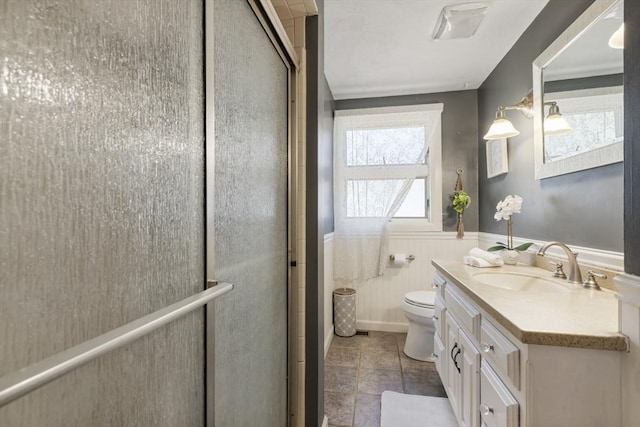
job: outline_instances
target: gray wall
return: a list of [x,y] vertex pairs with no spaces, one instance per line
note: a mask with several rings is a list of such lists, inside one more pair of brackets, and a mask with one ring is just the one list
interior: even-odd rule
[[640,116],[640,1],[626,1],[625,6],[625,48],[624,52],[625,72],[625,118],[625,145],[624,182],[625,201],[624,208],[624,228],[625,272],[640,276],[640,221],[638,221],[638,212],[640,212],[640,195],[636,194],[640,191],[640,121],[636,119]]
[[339,110],[433,103],[444,103],[444,109],[442,119],[442,143],[443,229],[447,231],[456,231],[457,218],[452,207],[452,199],[457,177],[456,170],[461,167],[464,171],[463,176],[464,189],[468,192],[472,200],[471,206],[465,210],[464,219],[465,231],[478,231],[478,195],[476,146],[478,139],[478,129],[477,90],[454,92],[360,99],[340,100],[335,100],[335,109]]
[[306,296],[305,303],[306,313],[305,336],[306,377],[305,388],[305,426],[321,426],[324,414],[324,242],[324,234],[333,231],[333,97],[324,76],[324,1],[318,0],[319,16],[307,17],[306,24],[307,72],[307,152],[306,165],[307,169],[306,198]]
[[323,74],[321,74],[320,89],[321,96],[318,102],[318,159],[319,163],[318,168],[318,174],[319,220],[322,234],[330,233],[334,231],[334,209],[333,186],[333,131],[335,103],[327,81]]
[[[506,224],[493,219],[497,202],[509,194],[518,194],[524,198],[522,213],[514,216],[514,235],[528,238],[544,240],[557,240],[576,245],[616,251],[623,251],[623,167],[621,163],[542,180],[534,180],[533,147],[533,122],[513,110],[508,116],[521,133],[518,137],[510,138],[508,142],[509,158],[509,173],[492,179],[486,179],[485,142],[480,139],[478,146],[480,205],[480,231],[493,233],[506,234]],[[517,103],[532,86],[532,61],[591,4],[593,0],[551,0],[549,3],[479,89],[478,102],[480,135],[485,134],[495,116],[496,108],[501,105]]]

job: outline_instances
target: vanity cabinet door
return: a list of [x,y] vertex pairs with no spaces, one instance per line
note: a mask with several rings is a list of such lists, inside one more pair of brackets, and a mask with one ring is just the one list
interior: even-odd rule
[[461,369],[460,407],[461,407],[459,422],[460,426],[469,427],[475,427],[479,426],[480,420],[478,407],[480,398],[480,366],[481,360],[480,353],[463,330],[461,328],[458,333],[458,341],[462,350],[461,357],[457,358]]
[[445,311],[446,311],[443,299],[437,295],[434,302],[434,313],[432,319],[434,323],[435,331],[436,334],[442,336],[446,319],[445,318]]
[[458,338],[459,325],[448,312],[445,314],[446,320],[446,337],[447,341],[446,346],[446,355],[448,368],[446,372],[446,378],[442,378],[444,382],[447,394],[452,408],[457,419],[460,419],[460,388],[461,384],[460,367],[460,355],[462,352]]
[[439,374],[441,380],[443,384],[446,388],[446,382],[448,366],[449,361],[447,357],[447,351],[446,347],[441,338],[437,333],[434,337],[434,353],[436,357],[435,362],[435,367]]

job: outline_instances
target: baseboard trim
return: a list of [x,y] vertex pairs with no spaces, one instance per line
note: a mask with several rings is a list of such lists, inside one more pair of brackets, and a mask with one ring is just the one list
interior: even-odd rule
[[327,354],[333,338],[334,334],[334,326],[332,325],[327,336],[325,337],[324,344],[324,358],[326,359]]
[[362,321],[358,320],[356,323],[356,327],[358,330],[371,331],[394,332],[407,333],[409,325],[404,323],[387,322],[377,321]]
[[[621,272],[624,272],[624,254],[619,252],[609,251],[571,245],[568,245],[572,251],[579,253],[578,262],[593,266]],[[479,246],[484,249],[494,245],[498,241],[506,241],[506,235],[481,232],[478,236]],[[536,251],[547,242],[519,237],[514,237],[514,245],[518,245],[527,242],[533,242]],[[558,247],[553,246],[546,253],[552,257],[566,260],[567,258],[564,252]],[[535,249],[529,249],[532,253]]]

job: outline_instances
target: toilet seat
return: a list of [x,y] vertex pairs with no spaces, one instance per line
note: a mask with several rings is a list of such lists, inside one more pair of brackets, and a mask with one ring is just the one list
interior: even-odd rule
[[435,291],[414,291],[408,293],[404,296],[404,300],[407,304],[418,307],[425,308],[434,308]]

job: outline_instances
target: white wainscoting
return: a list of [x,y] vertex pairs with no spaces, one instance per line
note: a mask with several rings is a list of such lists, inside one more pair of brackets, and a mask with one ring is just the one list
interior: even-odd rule
[[[569,245],[570,250],[579,254],[578,263],[598,267],[620,272],[624,272],[624,257],[623,253],[591,248]],[[485,249],[496,244],[496,242],[506,242],[507,237],[503,235],[480,232],[478,235],[478,243],[480,248]],[[529,264],[535,264],[535,253],[547,242],[519,237],[513,237],[515,247],[526,242],[532,242],[535,244],[527,251],[531,258]],[[554,246],[549,248],[546,255],[565,260],[568,258],[559,246]]]
[[[412,233],[392,234],[389,247],[391,253],[413,254],[416,259],[400,267],[388,266],[383,276],[355,285],[356,291],[357,329],[396,332],[407,332],[408,324],[401,308],[401,301],[407,292],[419,290],[431,290],[435,270],[431,263],[431,259],[461,259],[472,248],[478,246],[478,233],[472,232],[465,233],[464,239],[457,239],[455,232]],[[332,302],[331,293],[334,287],[332,277],[328,274],[327,262],[333,259],[332,236],[329,243],[325,237],[325,335],[328,331],[327,324],[327,312],[331,313],[332,308],[326,306]]]

